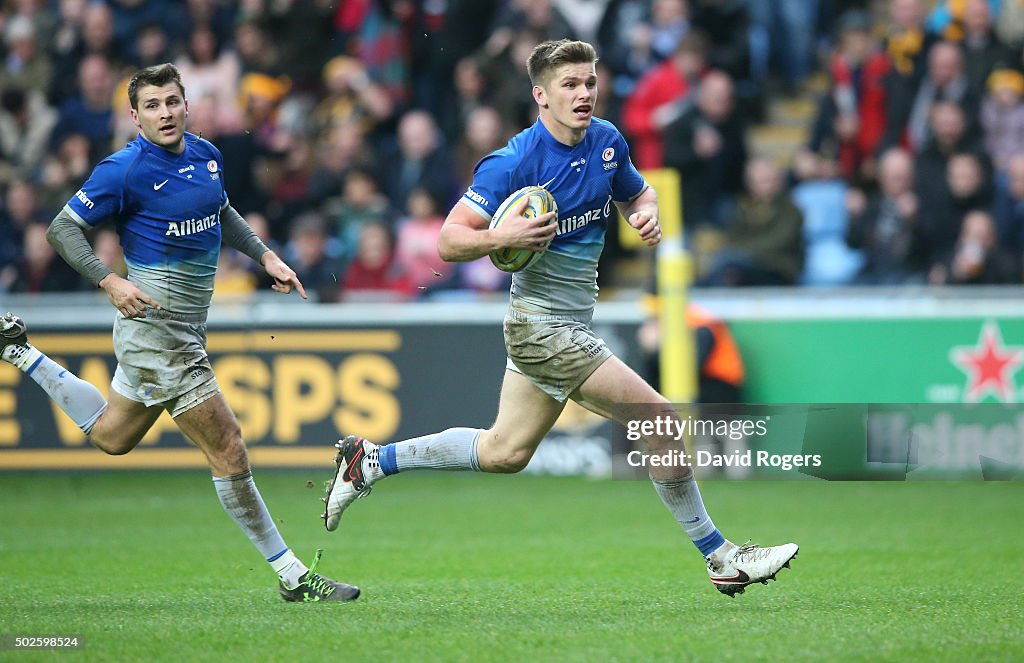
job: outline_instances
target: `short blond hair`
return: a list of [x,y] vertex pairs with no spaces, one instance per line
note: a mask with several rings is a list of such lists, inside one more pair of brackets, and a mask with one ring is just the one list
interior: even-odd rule
[[547,83],[552,72],[561,65],[568,64],[586,63],[595,64],[598,59],[594,47],[587,42],[565,39],[554,41],[545,41],[537,45],[533,50],[527,61],[527,70],[532,84],[542,86]]

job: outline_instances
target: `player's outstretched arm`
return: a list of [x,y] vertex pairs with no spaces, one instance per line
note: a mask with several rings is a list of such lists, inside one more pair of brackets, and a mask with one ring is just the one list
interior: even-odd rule
[[504,248],[524,248],[539,251],[555,237],[555,225],[549,222],[557,215],[554,211],[529,220],[522,215],[530,201],[525,197],[516,212],[519,218],[510,218],[495,229],[489,229],[489,221],[468,206],[460,202],[455,205],[447,217],[438,240],[438,254],[446,262],[467,262],[483,257],[492,251]]
[[287,295],[294,287],[304,299],[308,299],[306,292],[294,271],[262,242],[245,220],[229,203],[221,208],[222,237],[225,244],[238,250],[263,266],[265,270],[276,282],[271,288]]
[[617,204],[621,213],[627,220],[629,224],[637,230],[646,245],[653,246],[660,242],[662,235],[659,219],[658,202],[657,195],[653,187],[647,186],[638,196],[628,203],[624,204]]
[[271,289],[287,295],[294,288],[303,299],[308,299],[307,293],[296,274],[287,264],[272,251],[268,250],[261,256],[260,263],[268,274],[276,281]]

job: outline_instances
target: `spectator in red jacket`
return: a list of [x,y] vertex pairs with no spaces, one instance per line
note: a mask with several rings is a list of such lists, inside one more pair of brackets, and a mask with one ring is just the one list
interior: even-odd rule
[[357,254],[349,266],[342,284],[342,299],[348,301],[368,298],[375,299],[402,300],[407,299],[416,291],[402,270],[402,265],[397,261],[392,232],[386,225],[371,223],[364,227],[360,236]]
[[834,150],[838,157],[841,175],[848,180],[874,178],[875,154],[885,130],[886,95],[885,84],[890,68],[890,61],[871,32],[871,24],[866,12],[850,11],[841,17],[839,45],[830,62],[832,84],[829,94],[823,101],[811,147],[812,151],[819,152],[825,143],[834,144]]
[[656,168],[663,166],[664,148],[663,129],[682,115],[685,111],[696,83],[705,72],[707,65],[708,39],[699,32],[690,32],[681,41],[674,55],[643,76],[624,105],[622,117],[624,128],[631,138],[631,157],[637,168]]

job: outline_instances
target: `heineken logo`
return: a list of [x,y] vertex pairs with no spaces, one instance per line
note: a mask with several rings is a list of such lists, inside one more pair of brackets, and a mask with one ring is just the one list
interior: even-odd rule
[[1015,376],[1020,367],[1024,364],[1024,346],[1009,346],[1004,343],[1001,330],[997,322],[990,320],[985,322],[975,346],[955,346],[950,350],[949,357],[952,363],[965,373],[966,381],[962,395],[962,401],[970,403],[981,402],[985,397],[990,395],[1001,402],[1010,403],[1017,402],[1017,391]]

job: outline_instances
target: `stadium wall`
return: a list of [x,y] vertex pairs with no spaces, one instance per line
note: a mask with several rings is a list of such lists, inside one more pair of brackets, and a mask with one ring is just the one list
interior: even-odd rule
[[[263,466],[322,466],[330,460],[332,444],[343,434],[356,433],[378,441],[412,437],[458,425],[487,427],[495,417],[505,361],[501,329],[505,304],[388,305],[382,304],[311,306],[258,301],[253,304],[215,306],[209,322],[208,349],[221,389],[239,420],[254,463]],[[122,457],[108,457],[91,448],[77,426],[51,402],[33,381],[11,366],[0,362],[0,469],[79,468],[83,469],[204,467],[205,463],[165,413],[135,451]],[[2,303],[29,321],[31,341],[58,362],[107,393],[116,363],[111,342],[112,311],[103,301],[65,298],[52,300],[26,299]],[[638,308],[614,304],[606,309],[595,326],[620,356],[633,363],[630,339],[635,335]],[[607,468],[608,447],[588,436],[547,459],[563,470],[583,471],[594,462]],[[611,434],[605,429],[599,439],[607,440]],[[568,416],[569,427],[576,431],[576,423]]]
[[[966,444],[966,461],[947,464],[946,471],[980,472],[976,448],[980,440],[989,457],[1014,468],[1023,468],[1024,415],[1013,405],[1024,399],[1016,374],[1024,364],[1024,308],[1016,289],[977,291],[827,291],[698,291],[693,299],[730,321],[748,370],[747,402],[782,404],[846,404],[843,408],[777,416],[772,435],[760,442],[775,453],[799,453],[817,445],[843,463],[817,472],[840,478],[863,469],[873,453],[877,472],[906,471],[906,445],[892,444],[893,435],[927,434],[945,444],[945,457],[955,457]],[[222,389],[238,416],[256,465],[281,467],[324,465],[330,444],[342,434],[356,432],[372,439],[395,440],[458,425],[487,426],[494,417],[505,358],[500,334],[504,303],[356,304],[314,306],[261,298],[243,304],[219,303],[210,318],[209,351]],[[204,462],[165,415],[133,454],[112,459],[90,448],[80,430],[48,400],[34,383],[12,367],[0,363],[0,469],[63,467],[81,468],[202,467]],[[26,317],[34,343],[87,380],[107,390],[114,366],[110,335],[112,313],[104,300],[90,295],[83,298],[5,298],[3,305]],[[602,473],[608,470],[611,449],[623,449],[622,432],[570,407],[536,460],[534,471]],[[644,313],[633,295],[600,306],[594,324],[616,352],[636,368],[642,362],[633,340]],[[884,418],[892,434],[869,454],[866,439]],[[922,406],[894,417],[893,410],[870,410],[869,404],[913,404]]]

